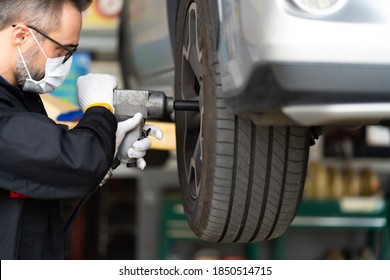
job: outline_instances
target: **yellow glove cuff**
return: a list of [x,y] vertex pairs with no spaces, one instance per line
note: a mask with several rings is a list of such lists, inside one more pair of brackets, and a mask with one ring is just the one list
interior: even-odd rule
[[84,112],[88,110],[89,108],[97,106],[101,106],[105,107],[111,111],[113,113],[114,113],[114,109],[113,108],[110,104],[103,102],[99,103],[94,103],[89,105],[85,108]]

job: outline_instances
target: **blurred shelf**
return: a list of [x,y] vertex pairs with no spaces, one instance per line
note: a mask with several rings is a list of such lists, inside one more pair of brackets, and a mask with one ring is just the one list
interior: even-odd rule
[[365,229],[381,229],[388,228],[389,203],[380,197],[368,197],[366,198],[345,198],[338,200],[317,201],[313,200],[303,200],[298,210],[297,215],[291,225],[293,227],[327,228],[342,228]]
[[326,166],[332,166],[336,168],[350,167],[356,169],[360,169],[364,168],[369,167],[380,173],[389,173],[390,171],[390,162],[388,158],[358,158],[354,157],[356,158],[347,159],[329,158],[325,158],[321,160]]
[[[333,230],[348,231],[366,231],[370,234],[369,243],[371,247],[376,247],[379,253],[378,257],[381,259],[389,259],[389,202],[380,197],[349,197],[338,200],[302,200],[296,216],[291,225],[289,231],[294,230],[325,230],[329,231]],[[288,237],[288,232],[281,237],[272,241],[273,245],[273,249],[272,258],[277,259],[284,259],[286,247],[285,242]],[[380,234],[381,238],[375,242],[372,236],[373,232]]]

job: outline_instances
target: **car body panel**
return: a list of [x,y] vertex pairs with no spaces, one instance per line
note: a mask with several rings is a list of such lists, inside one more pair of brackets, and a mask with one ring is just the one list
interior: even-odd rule
[[[245,87],[254,68],[260,65],[275,65],[273,72],[278,82],[287,90],[322,91],[377,91],[390,90],[390,82],[386,78],[390,72],[390,37],[386,35],[390,33],[390,2],[385,0],[364,1],[360,0],[350,0],[338,14],[332,17],[318,18],[312,18],[304,17],[287,0],[242,1],[238,0],[218,0],[221,11],[220,54],[224,94],[228,97],[241,94]],[[346,14],[344,22],[341,14]]]

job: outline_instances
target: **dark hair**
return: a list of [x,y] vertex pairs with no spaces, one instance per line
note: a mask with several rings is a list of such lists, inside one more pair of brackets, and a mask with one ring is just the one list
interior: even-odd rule
[[44,32],[49,32],[59,25],[61,17],[62,9],[64,4],[69,3],[79,10],[81,12],[85,11],[91,4],[93,0],[0,0],[0,30],[10,26],[15,23],[20,22],[33,26]]

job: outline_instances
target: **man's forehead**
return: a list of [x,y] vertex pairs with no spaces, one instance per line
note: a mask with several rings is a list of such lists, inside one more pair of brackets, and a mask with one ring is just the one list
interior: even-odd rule
[[79,40],[80,33],[82,25],[82,15],[77,9],[70,5],[64,5],[62,15],[60,20],[60,24],[54,28],[52,30],[51,34],[62,40],[63,44],[66,45],[73,46],[77,44]]

